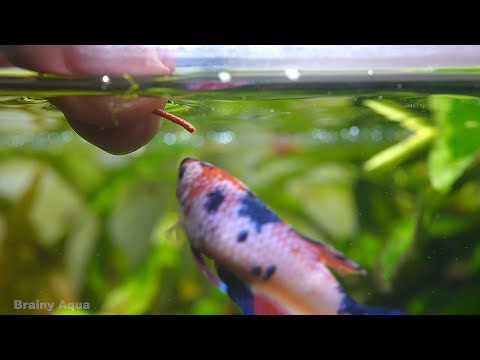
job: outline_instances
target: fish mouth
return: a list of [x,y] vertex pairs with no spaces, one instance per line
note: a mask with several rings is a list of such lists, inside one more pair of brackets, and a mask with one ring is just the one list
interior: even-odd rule
[[212,168],[215,166],[211,164],[210,163],[198,160],[198,159],[187,157],[182,160],[179,166],[178,179],[181,180],[186,169],[188,165],[195,164],[200,164],[202,168],[209,167],[207,168]]
[[187,157],[182,160],[179,166],[178,177],[178,181],[182,180],[182,179],[187,167],[187,165],[193,162],[201,162],[198,160],[193,158]]
[[193,158],[187,157],[188,158],[184,158],[181,162],[179,166],[180,168],[186,163],[190,161],[198,161],[198,160]]

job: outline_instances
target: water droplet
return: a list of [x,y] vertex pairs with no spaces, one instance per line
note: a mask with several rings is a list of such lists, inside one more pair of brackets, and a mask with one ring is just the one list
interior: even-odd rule
[[179,136],[179,141],[183,142],[187,142],[192,136],[192,134],[188,132],[182,131]]
[[172,145],[176,143],[176,135],[173,133],[166,133],[164,136],[164,140],[165,144],[170,145]]
[[331,143],[336,141],[334,134],[332,134],[325,130],[319,129],[316,129],[312,130],[312,137],[326,143]]
[[294,81],[298,80],[300,76],[300,74],[299,70],[295,69],[285,69],[285,74],[288,79]]
[[359,128],[355,126],[351,126],[353,127],[350,127],[349,131],[350,135],[355,137],[356,136],[358,135],[360,130],[359,129]]
[[227,132],[222,132],[217,135],[216,141],[221,144],[227,144],[231,143],[234,139],[235,138],[235,134],[231,131],[225,131]]
[[218,73],[218,78],[223,82],[227,82],[231,81],[232,77],[230,73],[225,71],[223,71]]
[[73,138],[73,134],[71,133],[72,132],[66,131],[62,133],[61,138],[63,142],[68,142],[72,140]]

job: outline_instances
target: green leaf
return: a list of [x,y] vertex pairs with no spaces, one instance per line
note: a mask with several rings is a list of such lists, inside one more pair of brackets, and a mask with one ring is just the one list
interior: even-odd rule
[[382,285],[384,285],[387,289],[391,287],[392,279],[398,270],[400,266],[406,257],[413,244],[415,238],[414,234],[415,230],[415,220],[412,218],[406,218],[399,222],[393,230],[380,259],[381,273]]
[[445,305],[441,308],[438,314],[443,315],[448,315],[452,314],[459,315],[474,315],[480,313],[480,305],[478,300],[480,295],[480,291],[476,287],[468,288],[462,287],[464,288],[454,289],[457,291],[449,291],[444,298]]
[[156,228],[156,234],[152,236],[157,238],[148,256],[144,261],[139,269],[129,277],[121,284],[110,292],[105,299],[102,309],[102,313],[133,314],[142,314],[146,312],[153,301],[161,285],[162,277],[161,269],[167,265],[164,262],[165,253],[169,251],[172,247],[171,242],[167,238],[170,230],[177,220],[177,215],[173,213],[166,213],[160,220]]
[[[344,237],[339,237],[335,239],[335,242],[332,242],[337,250],[341,251],[346,257],[353,260],[364,268],[370,274],[375,268],[383,251],[384,241],[381,237],[371,232],[365,231],[356,234]],[[359,293],[363,293],[364,288],[360,287],[361,289]],[[358,277],[356,281],[360,281]]]
[[413,135],[386,149],[376,154],[364,164],[364,169],[368,172],[372,172],[378,170],[384,170],[395,167],[409,157],[418,152],[432,141],[436,133],[436,129],[430,126],[425,118],[402,108],[401,105],[389,100],[380,101],[370,100],[365,100],[364,105],[391,121],[399,122],[404,127],[414,132]]
[[456,216],[443,215],[437,214],[432,220],[429,226],[428,231],[429,235],[439,237],[454,236],[466,230],[470,226],[472,225],[472,221],[467,218],[463,218]]
[[480,272],[480,244],[478,244],[475,248],[471,257],[469,261],[469,269],[472,273],[476,273]]
[[432,149],[428,160],[429,174],[431,184],[438,192],[447,193],[451,188],[455,182],[472,162],[480,149],[480,99],[476,97],[463,96],[457,95],[432,95],[430,98],[430,104],[433,114],[435,120],[439,129],[437,138]]
[[399,122],[402,126],[411,130],[415,132],[423,130],[426,127],[428,127],[427,120],[415,113],[405,109],[399,104],[389,100],[378,101],[374,100],[365,100],[363,104],[384,117],[389,120]]

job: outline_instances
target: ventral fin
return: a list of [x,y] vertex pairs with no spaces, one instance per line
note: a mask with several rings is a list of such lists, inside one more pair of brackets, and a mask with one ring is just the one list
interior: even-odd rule
[[322,243],[316,241],[300,234],[298,234],[299,237],[305,241],[306,241],[312,246],[312,250],[320,261],[324,262],[328,266],[342,274],[349,274],[347,273],[360,274],[364,275],[368,272],[360,266],[360,265],[349,259],[339,252],[334,249],[329,247]]
[[192,247],[191,246],[191,250],[195,261],[201,270],[203,274],[213,282],[221,291],[226,292],[226,284],[219,279],[207,266],[205,263],[203,258],[201,252]]

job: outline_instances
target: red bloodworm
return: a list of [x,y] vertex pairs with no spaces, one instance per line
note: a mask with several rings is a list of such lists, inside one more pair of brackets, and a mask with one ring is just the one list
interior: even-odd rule
[[185,120],[172,114],[165,111],[165,110],[159,108],[154,110],[153,111],[154,114],[160,116],[169,120],[181,126],[191,133],[195,132],[195,127],[193,126]]

